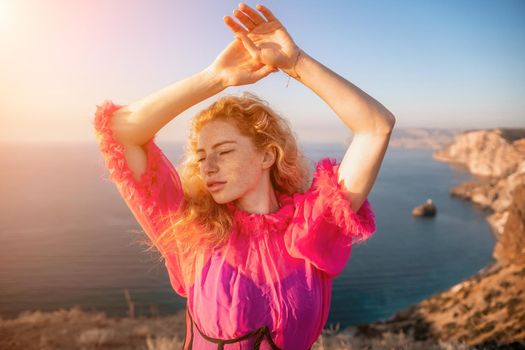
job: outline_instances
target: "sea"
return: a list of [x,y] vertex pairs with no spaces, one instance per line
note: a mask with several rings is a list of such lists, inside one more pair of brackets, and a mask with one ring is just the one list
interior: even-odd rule
[[[171,288],[166,270],[155,252],[147,251],[143,242],[145,236],[108,176],[97,146],[93,143],[48,143],[44,144],[2,143],[0,150],[0,318],[13,318],[25,311],[49,311],[77,306],[86,311],[104,311],[110,316],[124,316],[128,314],[127,294],[135,305],[135,316],[168,315],[185,308],[186,299],[177,295]],[[344,272],[334,280],[330,314],[325,327],[341,327],[387,319],[396,312],[451,287],[477,272],[490,262],[495,239],[485,219],[488,213],[468,201],[450,196],[449,191],[453,186],[475,178],[463,167],[432,160],[432,149],[412,149],[388,148],[374,186],[368,197],[375,214],[377,231],[365,244],[354,246]],[[340,144],[300,144],[301,148],[313,163],[325,157],[332,157],[341,162],[347,146]],[[428,199],[432,199],[438,209],[434,218],[413,218],[411,210]],[[174,164],[181,162],[183,144],[156,142]]]

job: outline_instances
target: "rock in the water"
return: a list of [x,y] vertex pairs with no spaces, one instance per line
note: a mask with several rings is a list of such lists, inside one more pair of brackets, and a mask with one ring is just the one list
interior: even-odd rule
[[412,214],[413,216],[424,217],[432,217],[436,215],[437,211],[437,210],[431,199],[429,198],[425,203],[417,207],[412,210]]

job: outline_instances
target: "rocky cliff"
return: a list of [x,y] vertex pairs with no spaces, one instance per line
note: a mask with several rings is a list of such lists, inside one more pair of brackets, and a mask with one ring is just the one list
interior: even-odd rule
[[487,219],[495,235],[497,241],[493,253],[493,262],[473,276],[445,291],[435,294],[420,303],[398,312],[388,320],[367,325],[359,325],[357,335],[378,336],[387,332],[401,332],[412,335],[415,340],[434,339],[438,341],[455,341],[480,348],[525,348],[525,129],[498,129],[490,130],[473,130],[463,132],[455,136],[453,141],[434,153],[434,159],[463,164],[474,174],[479,176],[477,181],[468,182],[451,189],[451,195],[467,199],[491,212]]
[[454,137],[453,141],[440,150],[434,152],[434,159],[458,163],[465,165],[472,174],[487,177],[502,177],[507,176],[514,172],[520,163],[524,159],[525,149],[525,129],[508,129],[499,128],[492,130],[479,130],[462,132]]

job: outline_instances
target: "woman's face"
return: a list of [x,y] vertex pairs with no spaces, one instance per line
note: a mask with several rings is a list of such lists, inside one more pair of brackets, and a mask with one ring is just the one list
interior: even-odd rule
[[[241,134],[238,128],[234,124],[224,121],[216,120],[205,123],[198,136],[198,145],[197,156],[200,166],[200,173],[205,185],[216,202],[221,204],[230,202],[244,196],[251,191],[255,192],[263,179],[264,170],[271,166],[263,153],[257,152],[250,138]],[[211,181],[224,182],[216,187],[207,184]]]

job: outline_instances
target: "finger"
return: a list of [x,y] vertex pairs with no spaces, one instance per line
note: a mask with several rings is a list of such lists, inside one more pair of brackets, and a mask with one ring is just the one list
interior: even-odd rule
[[248,16],[241,11],[239,11],[235,9],[233,12],[234,16],[247,28],[249,29],[247,30],[251,30],[256,26]]
[[273,14],[269,9],[262,5],[258,4],[256,7],[266,18],[268,22],[273,21],[277,21],[276,17]]
[[242,3],[239,3],[239,8],[249,16],[249,17],[256,25],[267,21],[262,17],[252,8],[244,3],[240,2]]
[[224,16],[223,19],[224,21],[237,36],[238,33],[242,33],[246,34],[248,33],[246,29],[239,25],[234,19],[229,16]]
[[237,37],[241,39],[244,46],[255,60],[260,61],[260,49],[255,45],[251,39],[249,39],[247,35],[243,32],[239,32],[237,36]]

